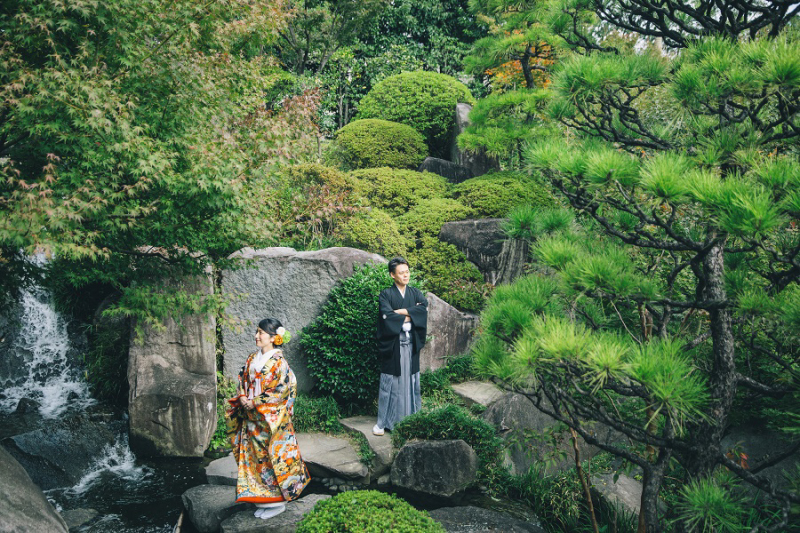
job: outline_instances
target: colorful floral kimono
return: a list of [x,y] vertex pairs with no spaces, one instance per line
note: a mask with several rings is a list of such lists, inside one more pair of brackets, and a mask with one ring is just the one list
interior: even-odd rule
[[296,393],[296,378],[280,350],[274,350],[261,368],[253,361],[257,359],[258,352],[249,356],[239,376],[239,391],[255,402],[256,409],[250,411],[237,404],[226,412],[228,435],[233,446],[233,455],[238,465],[237,502],[270,503],[295,500],[310,481],[309,473],[300,455],[291,419]]

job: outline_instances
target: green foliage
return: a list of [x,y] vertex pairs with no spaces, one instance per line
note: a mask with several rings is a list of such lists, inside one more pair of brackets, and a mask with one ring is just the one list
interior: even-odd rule
[[727,533],[734,533],[751,529],[743,522],[744,510],[730,490],[713,479],[693,480],[681,490],[681,499],[677,507],[677,512],[682,520],[689,526],[691,531],[706,533],[714,532]]
[[466,256],[453,245],[440,241],[435,237],[423,236],[418,249],[408,255],[408,259],[413,268],[425,279],[427,289],[454,306],[465,311],[477,311],[482,308],[492,287],[484,281],[483,276],[477,267],[466,259]]
[[341,404],[369,405],[377,396],[379,369],[376,334],[378,313],[378,297],[381,290],[390,286],[392,282],[385,265],[368,265],[359,269],[351,276],[332,289],[318,317],[301,332],[300,343],[307,357],[309,370],[315,381],[317,390],[321,396],[329,395]]
[[333,397],[329,396],[314,397],[300,392],[296,398],[292,420],[295,431],[304,433],[309,432],[340,433],[344,430],[339,421],[342,416],[338,404]]
[[448,198],[431,198],[418,201],[419,203],[397,218],[397,222],[403,233],[417,240],[421,240],[424,236],[437,237],[444,223],[468,219],[472,216],[473,211],[459,202]]
[[349,174],[357,180],[361,192],[373,207],[384,209],[395,216],[402,215],[415,206],[422,200],[445,197],[450,185],[446,179],[433,173],[387,168],[373,168],[354,171]]
[[129,323],[124,320],[111,321],[103,320],[99,324],[89,327],[87,333],[87,338],[90,348],[83,353],[83,360],[85,367],[85,376],[91,389],[94,398],[118,406],[126,406],[128,398],[128,382],[127,375],[130,334]]
[[210,449],[220,449],[229,448],[230,444],[227,435],[225,412],[230,406],[227,400],[236,396],[236,381],[227,377],[221,372],[217,370],[216,377],[217,381],[216,398],[216,427],[209,446]]
[[405,124],[376,119],[354,120],[335,134],[335,141],[344,167],[350,169],[388,167],[415,170],[427,156],[427,147],[421,134]]
[[439,157],[446,156],[447,143],[454,126],[455,108],[457,103],[466,103],[473,104],[474,100],[467,87],[452,77],[442,74],[421,71],[394,75],[379,82],[360,102],[358,114],[359,118],[376,118],[407,124],[423,135],[432,155]]
[[341,493],[327,500],[320,501],[303,519],[298,525],[297,533],[383,533],[387,531],[402,533],[437,533],[444,532],[443,527],[428,516],[426,512],[414,509],[410,504],[392,495],[372,490]]
[[454,405],[448,405],[437,409],[420,411],[405,418],[398,424],[392,432],[392,444],[397,448],[402,447],[410,439],[443,440],[461,439],[471,446],[479,458],[481,476],[488,476],[490,470],[501,468],[503,457],[503,444],[494,427],[480,419],[475,418],[462,408]]
[[459,403],[459,399],[455,394],[451,386],[452,383],[466,381],[475,377],[475,373],[472,366],[473,358],[469,354],[450,359],[445,366],[435,370],[426,370],[420,374],[420,381],[423,409],[437,408]]
[[406,256],[411,243],[409,239],[400,231],[394,218],[388,213],[380,209],[372,208],[359,213],[353,216],[339,228],[337,233],[340,241],[343,245],[361,249],[369,252],[376,253],[385,257]]
[[474,210],[474,216],[500,218],[506,217],[510,211],[517,207],[525,205],[536,207],[552,207],[555,202],[547,186],[537,180],[516,172],[497,172],[470,179],[455,186],[453,190],[453,197]]
[[569,210],[561,208],[538,208],[525,205],[513,209],[508,215],[508,220],[503,222],[503,228],[509,237],[519,239],[534,240],[540,235],[569,231],[574,220],[574,214]]

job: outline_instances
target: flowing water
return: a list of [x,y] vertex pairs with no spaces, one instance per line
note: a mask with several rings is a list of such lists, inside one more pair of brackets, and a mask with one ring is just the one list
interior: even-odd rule
[[[67,322],[54,308],[51,295],[43,288],[33,288],[21,294],[14,341],[0,356],[9,362],[0,381],[0,415],[3,419],[0,439],[46,427],[49,420],[63,419],[89,411],[96,413],[105,410],[91,395],[79,364],[80,355],[72,344]],[[124,414],[104,415],[108,420],[108,427],[117,435],[116,442],[108,446],[92,461],[80,480],[72,486],[50,489],[44,493],[58,510],[93,509],[99,513],[98,519],[77,530],[86,533],[170,533],[181,512],[180,495],[189,488],[207,482],[201,461],[172,459],[139,460],[130,449],[127,440],[127,421]],[[17,408],[21,400],[35,406],[37,413]]]

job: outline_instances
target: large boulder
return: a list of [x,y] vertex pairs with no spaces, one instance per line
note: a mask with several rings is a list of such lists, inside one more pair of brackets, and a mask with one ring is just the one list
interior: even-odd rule
[[0,445],[0,472],[2,472],[2,483],[0,483],[0,532],[7,533],[43,532],[54,533],[68,533],[68,528],[66,523],[46,498],[39,487],[31,480],[26,471],[4,448]]
[[[223,327],[222,334],[225,350],[224,371],[227,376],[233,377],[237,375],[248,355],[256,350],[253,337],[257,323],[265,317],[277,317],[295,337],[317,317],[332,288],[342,279],[352,275],[356,267],[369,263],[386,263],[385,259],[378,255],[351,248],[342,247],[306,252],[298,252],[291,248],[244,249],[231,256],[248,263],[247,268],[222,272],[222,292],[227,295],[243,295],[241,299],[234,301],[227,309],[228,314],[242,323],[242,327],[238,329]],[[299,391],[309,391],[313,385],[305,357],[297,341],[293,341],[284,346],[284,353],[297,378]]]
[[115,435],[106,425],[83,415],[49,421],[45,427],[10,437],[1,441],[4,447],[25,469],[33,481],[44,490],[74,485],[82,478],[86,471],[103,452],[105,448],[115,442]]
[[[194,315],[181,318],[180,324],[169,318],[163,330],[157,330],[146,324],[142,325],[143,335],[137,339],[134,326],[130,345],[128,371],[129,395],[130,447],[138,453],[152,456],[201,457],[216,429],[216,321],[212,315]],[[209,277],[184,282],[188,291],[201,294],[212,294],[213,284]]]
[[468,260],[475,264],[484,276],[486,281],[494,285],[509,283],[524,274],[524,266],[529,257],[529,247],[526,241],[518,239],[509,239],[506,235],[501,226],[503,219],[480,219],[444,223],[439,234],[440,240],[454,245],[465,254]]
[[[504,439],[510,442],[510,446],[506,448],[506,462],[510,467],[512,474],[523,475],[536,463],[548,463],[547,473],[559,472],[574,467],[574,453],[569,430],[561,425],[554,419],[541,411],[524,395],[515,393],[508,393],[489,406],[483,415],[484,420],[497,428]],[[581,460],[592,458],[599,450],[579,438],[578,444]],[[603,438],[610,438],[605,433]]]
[[456,104],[454,129],[450,149],[450,157],[451,161],[460,166],[468,169],[472,175],[476,177],[487,173],[493,170],[499,170],[499,163],[497,159],[489,156],[486,151],[482,149],[476,152],[472,152],[461,149],[457,143],[458,136],[465,131],[470,124],[469,114],[472,109],[471,105],[463,103]]
[[391,470],[391,481],[394,486],[418,493],[439,497],[449,498],[473,484],[476,480],[478,469],[478,457],[472,448],[465,442],[460,440],[418,441],[405,444],[398,453]]
[[330,495],[314,494],[307,494],[298,499],[288,503],[284,512],[274,517],[264,520],[254,517],[254,506],[252,510],[238,512],[221,523],[221,533],[293,533],[297,528],[298,524],[308,512],[312,510],[319,501],[329,499]]
[[[722,449],[726,452],[735,451],[746,455],[749,468],[757,467],[758,465],[784,454],[793,444],[785,435],[767,427],[765,421],[760,424],[751,424],[731,427],[721,442]],[[793,454],[760,471],[759,475],[766,477],[776,487],[788,489],[790,484],[785,472],[796,472],[800,465],[800,451],[795,451]],[[742,487],[748,490],[754,490],[750,484],[742,484]]]
[[418,172],[430,172],[446,178],[450,183],[457,184],[474,177],[470,169],[460,165],[443,159],[432,157],[427,157],[419,166],[417,169]]
[[430,517],[440,523],[448,533],[488,533],[492,532],[513,533],[546,533],[537,520],[527,521],[518,519],[506,513],[472,506],[460,506],[458,507],[444,507],[429,512]]
[[460,311],[432,293],[427,293],[426,297],[428,301],[428,339],[425,346],[420,353],[420,370],[434,370],[445,365],[449,357],[466,353],[471,347],[474,334],[479,322],[479,316]]
[[236,490],[233,486],[211,485],[200,485],[191,488],[184,492],[181,497],[184,508],[190,520],[199,533],[215,533],[219,531],[221,522],[237,512],[243,511],[250,508],[253,504],[236,502]]

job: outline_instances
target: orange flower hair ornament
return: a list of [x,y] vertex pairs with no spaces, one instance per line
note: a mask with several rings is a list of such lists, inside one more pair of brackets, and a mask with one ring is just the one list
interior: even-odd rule
[[278,346],[282,345],[291,341],[291,334],[283,327],[279,327],[276,331],[275,337],[273,341],[273,345]]

